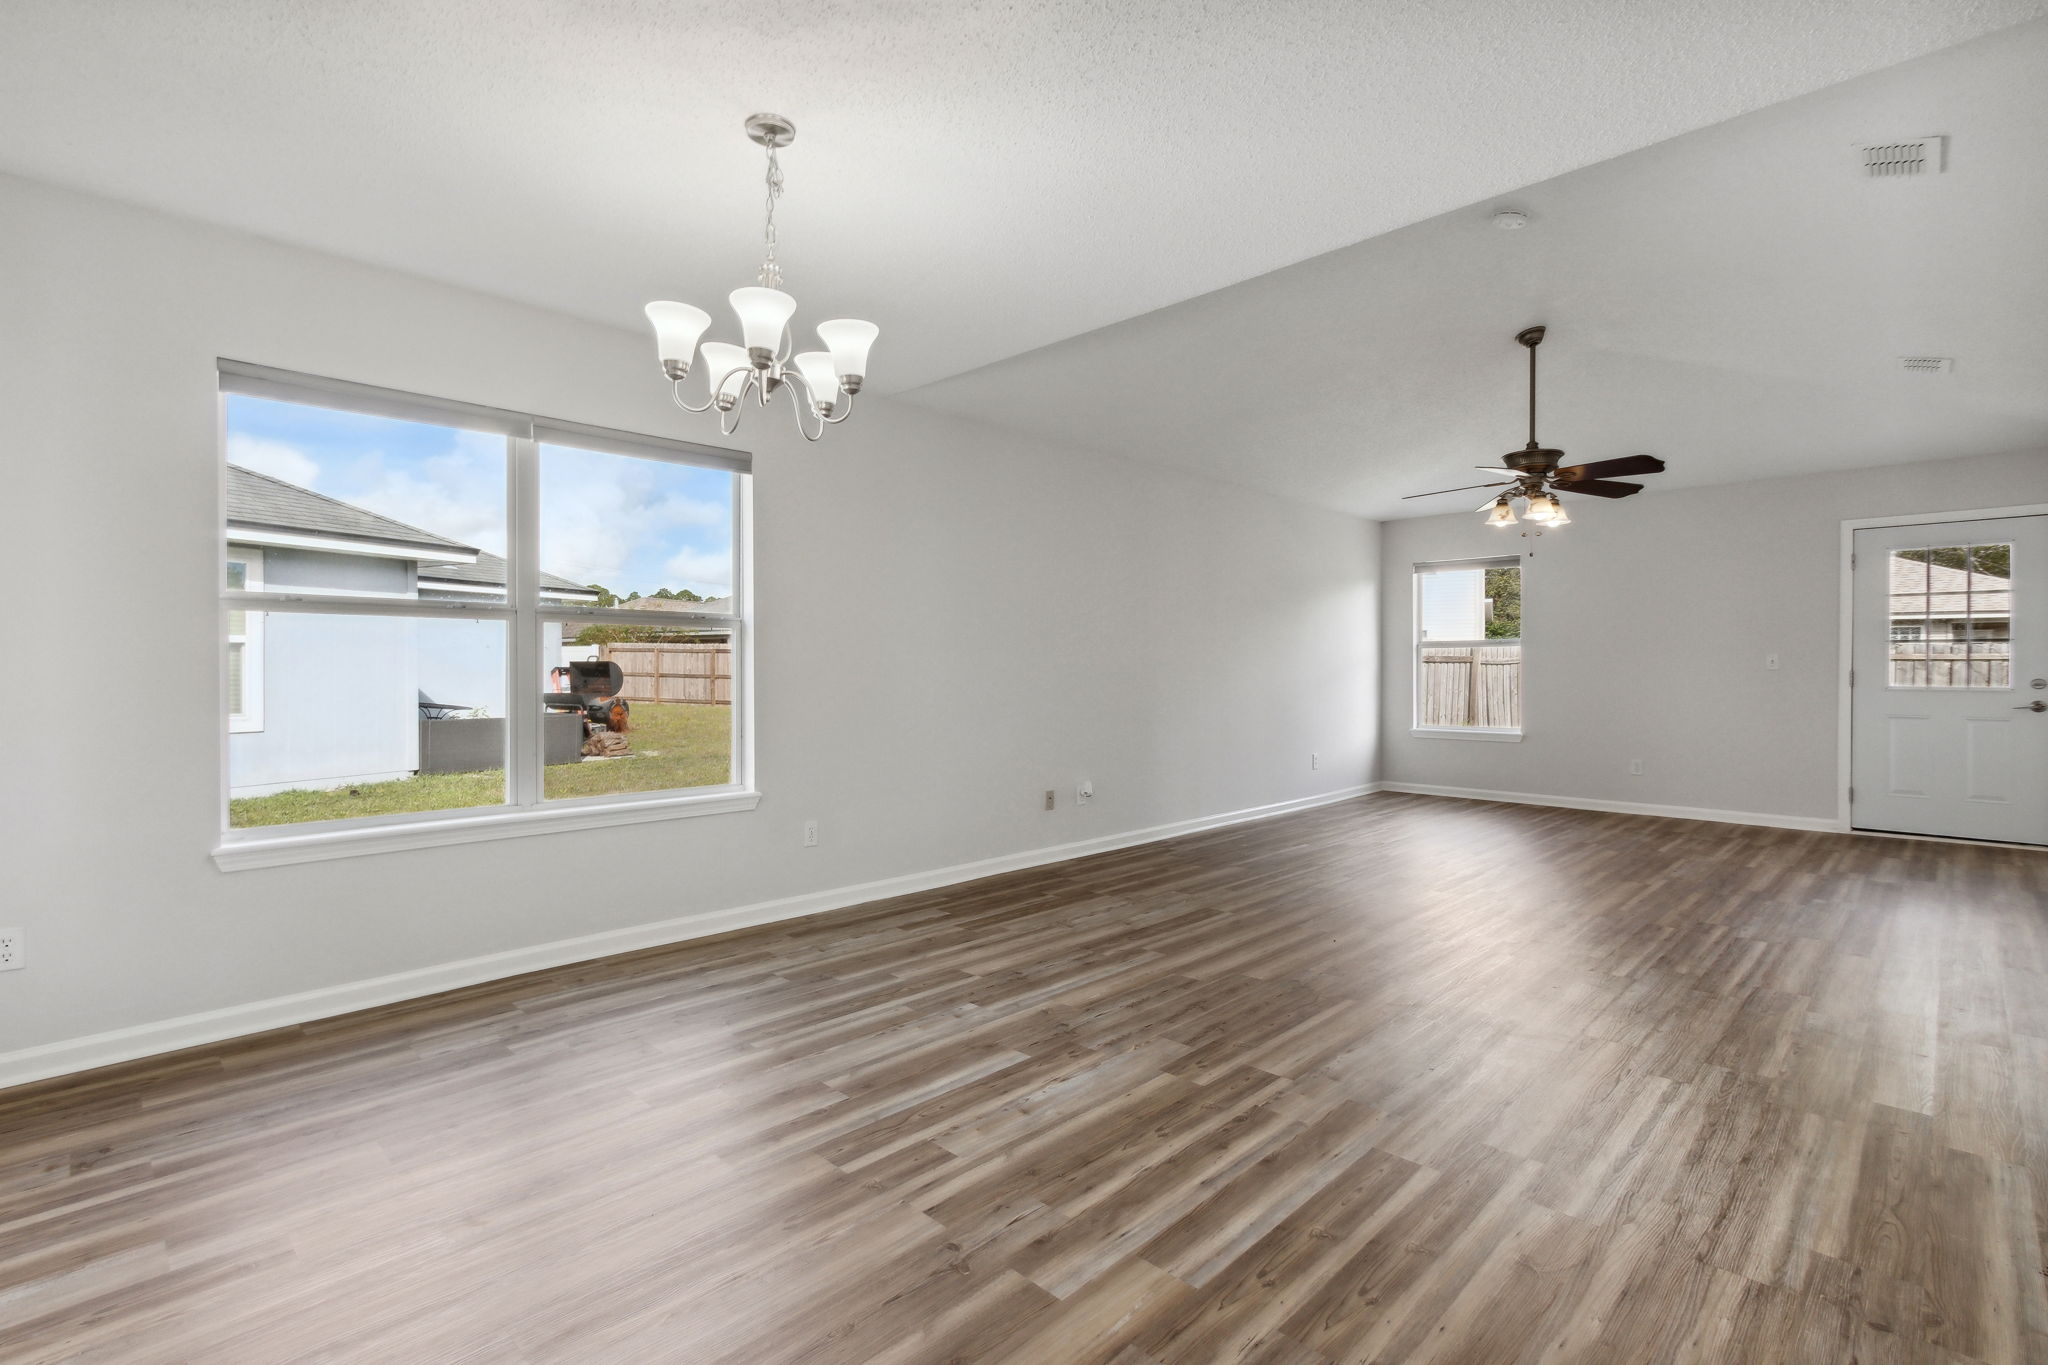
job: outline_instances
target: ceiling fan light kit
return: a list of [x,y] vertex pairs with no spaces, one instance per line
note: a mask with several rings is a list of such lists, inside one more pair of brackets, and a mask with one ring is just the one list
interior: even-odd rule
[[[655,330],[659,360],[677,405],[693,413],[718,410],[722,435],[733,434],[750,392],[764,408],[775,393],[790,393],[799,431],[807,441],[819,440],[825,427],[846,420],[865,378],[869,351],[880,330],[872,323],[855,319],[834,319],[817,324],[816,331],[826,350],[795,353],[789,323],[797,308],[796,299],[782,291],[774,213],[784,182],[776,152],[794,141],[795,124],[778,114],[755,114],[745,121],[746,136],[767,151],[765,254],[756,285],[733,290],[728,300],[740,324],[742,345],[714,341],[698,343],[713,321],[709,313],[685,302],[659,301],[647,304],[644,312]],[[683,385],[700,356],[706,382],[704,402],[692,404],[683,397]]]
[[1552,528],[1570,524],[1571,518],[1556,494],[1566,492],[1615,499],[1641,492],[1642,485],[1614,480],[1611,475],[1644,475],[1663,472],[1667,465],[1659,458],[1644,454],[1561,467],[1564,450],[1540,446],[1536,436],[1536,349],[1547,335],[1545,326],[1525,327],[1514,339],[1529,351],[1529,440],[1523,449],[1506,454],[1499,466],[1478,466],[1481,471],[1511,475],[1510,479],[1408,496],[1403,500],[1478,489],[1506,489],[1480,505],[1488,526],[1503,527],[1518,524],[1513,504],[1518,499],[1524,503],[1523,518],[1540,526]]

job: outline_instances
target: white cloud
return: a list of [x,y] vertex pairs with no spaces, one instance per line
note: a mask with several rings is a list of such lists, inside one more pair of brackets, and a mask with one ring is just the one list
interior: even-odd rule
[[505,463],[503,438],[477,433],[455,433],[448,451],[398,464],[375,452],[359,457],[352,463],[343,491],[324,490],[362,507],[434,533],[501,555],[505,549]]
[[320,465],[301,449],[287,442],[240,433],[231,433],[227,439],[226,458],[229,463],[308,488],[314,487],[320,473]]
[[[730,579],[729,552],[721,548],[730,541],[730,506],[665,490],[660,486],[675,474],[661,465],[615,457],[578,455],[543,461],[541,560],[544,568],[583,583],[601,583],[623,595],[633,591],[649,593],[663,587],[725,592]],[[659,564],[661,580],[640,581]]]
[[705,596],[725,596],[731,591],[731,551],[686,548],[676,552],[664,564],[664,570],[671,580],[667,586],[689,589]]

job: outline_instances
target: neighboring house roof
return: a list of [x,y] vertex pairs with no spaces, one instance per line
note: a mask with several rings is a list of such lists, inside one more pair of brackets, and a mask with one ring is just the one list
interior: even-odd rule
[[[419,572],[425,586],[427,581],[502,589],[506,581],[506,562],[502,557],[479,551],[474,564],[423,564]],[[584,585],[544,570],[539,574],[541,590],[554,597],[572,597],[594,601],[598,593]]]
[[1894,597],[1893,616],[1914,617],[1922,616],[1921,594],[1927,594],[1925,615],[1936,617],[2006,618],[2011,614],[2011,596],[2007,580],[1980,572],[1973,575],[1959,569],[1893,556],[1890,560],[1890,589]]
[[471,560],[478,552],[475,548],[265,474],[230,464],[227,468],[227,520],[230,525],[309,535],[318,535],[382,542],[425,550],[449,552]]
[[[237,534],[272,533],[288,537],[377,543],[420,562],[418,573],[424,589],[431,594],[437,584],[458,592],[464,587],[503,588],[507,581],[506,561],[499,556],[265,474],[230,464],[227,468],[227,518],[232,540]],[[581,584],[543,570],[539,576],[542,592],[558,600],[595,601],[597,592]]]
[[732,614],[733,606],[731,597],[692,601],[686,599],[651,597],[642,597],[619,603],[620,607],[627,610],[667,612],[714,614]]

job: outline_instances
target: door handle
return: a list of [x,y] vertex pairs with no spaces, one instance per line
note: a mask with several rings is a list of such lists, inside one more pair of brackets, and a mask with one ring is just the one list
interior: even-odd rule
[[2037,700],[2029,704],[2017,706],[2012,709],[2029,711],[2039,713],[2048,711],[2048,701]]

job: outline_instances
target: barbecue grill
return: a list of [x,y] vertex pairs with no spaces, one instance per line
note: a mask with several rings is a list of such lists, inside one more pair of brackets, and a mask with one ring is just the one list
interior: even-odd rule
[[623,672],[618,663],[609,661],[572,661],[552,671],[551,679],[555,685],[567,690],[544,693],[543,703],[549,710],[580,713],[588,725],[603,726],[614,732],[623,733],[629,728],[630,703],[617,695],[623,687]]

